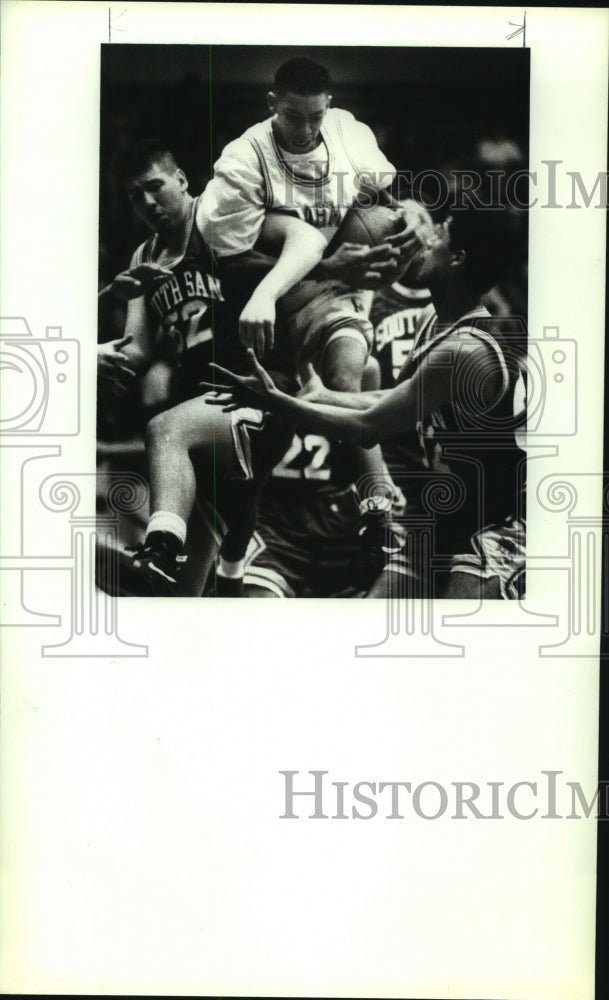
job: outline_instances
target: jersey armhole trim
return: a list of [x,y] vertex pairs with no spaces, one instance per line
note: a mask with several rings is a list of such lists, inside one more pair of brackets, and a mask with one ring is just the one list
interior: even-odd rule
[[[336,131],[346,156],[354,172],[354,178],[358,179],[360,175],[360,172],[351,155],[344,137],[340,115],[338,115],[334,120]],[[355,196],[354,194],[353,203],[355,200]]]
[[265,159],[258,141],[253,137],[247,137],[256,154],[258,160],[264,188],[264,204],[267,209],[272,208],[272,190],[270,177]]
[[502,377],[502,385],[497,399],[493,405],[493,407],[501,401],[509,390],[509,375],[504,355],[500,345],[492,335],[475,327],[467,327],[459,328],[458,333],[466,333],[481,341],[494,352],[495,356],[498,358]]

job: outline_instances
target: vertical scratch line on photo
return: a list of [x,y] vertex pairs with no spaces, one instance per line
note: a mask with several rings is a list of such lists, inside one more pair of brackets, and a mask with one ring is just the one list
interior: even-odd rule
[[604,585],[602,588],[603,600],[601,630],[603,635],[609,635],[609,581],[607,578],[609,575],[609,532],[605,531],[603,534],[603,555],[602,562],[604,577]]

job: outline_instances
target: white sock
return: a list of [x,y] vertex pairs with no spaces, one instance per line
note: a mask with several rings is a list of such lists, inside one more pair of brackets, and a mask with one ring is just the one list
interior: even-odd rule
[[245,568],[245,559],[241,559],[237,561],[231,562],[226,560],[220,555],[217,571],[217,574],[223,577],[231,579],[237,579],[243,577]]
[[178,515],[169,511],[157,511],[151,515],[146,532],[146,538],[153,532],[157,531],[170,533],[176,537],[179,541],[182,547],[186,541],[187,527],[186,522]]

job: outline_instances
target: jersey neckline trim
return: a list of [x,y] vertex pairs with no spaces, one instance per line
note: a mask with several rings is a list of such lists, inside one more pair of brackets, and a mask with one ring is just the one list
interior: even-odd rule
[[[171,269],[183,262],[190,242],[195,221],[196,209],[200,196],[196,198],[191,198],[190,212],[183,249],[181,253],[164,264],[166,268]],[[158,234],[155,233],[148,241],[148,248],[146,254],[146,263],[154,263],[158,258],[153,256],[153,252],[156,248]]]
[[334,157],[332,148],[328,138],[328,134],[323,124],[320,130],[320,136],[328,154],[328,158],[323,178],[309,179],[300,177],[296,174],[285,160],[283,153],[276,139],[272,126],[272,119],[269,119],[268,126],[269,134],[273,149],[280,167],[287,179],[294,184],[300,187],[309,188],[320,188],[328,184],[331,179],[334,163]]

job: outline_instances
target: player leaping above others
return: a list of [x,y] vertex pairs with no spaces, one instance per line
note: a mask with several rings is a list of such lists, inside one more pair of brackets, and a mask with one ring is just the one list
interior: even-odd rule
[[[202,196],[200,209],[201,227],[206,241],[220,260],[243,255],[257,243],[266,216],[275,212],[298,217],[331,238],[358,193],[374,193],[375,201],[396,204],[388,191],[396,172],[379,148],[372,131],[347,111],[331,108],[331,81],[326,69],[308,58],[296,58],[283,63],[275,73],[274,88],[267,96],[271,117],[249,128],[242,136],[227,145],[214,168],[214,175]],[[372,342],[372,328],[368,318],[368,295],[336,280],[302,280],[283,297],[289,334],[298,367],[312,362],[328,387],[338,391],[359,392],[363,373]],[[354,481],[364,475],[387,479],[380,447],[366,450],[354,444]],[[275,303],[258,298],[257,327],[271,328],[274,317]],[[261,355],[264,344],[248,342]]]

